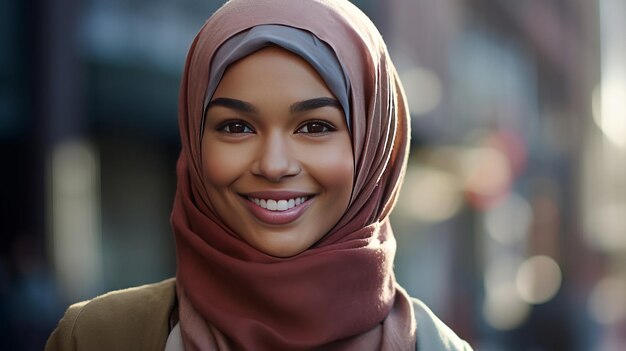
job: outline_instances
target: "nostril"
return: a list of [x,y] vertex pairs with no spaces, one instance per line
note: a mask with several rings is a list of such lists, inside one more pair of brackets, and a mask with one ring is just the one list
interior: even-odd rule
[[252,168],[252,174],[263,177],[272,182],[280,182],[283,178],[296,175],[300,173],[301,168],[297,158],[293,156],[287,146],[282,142],[273,142],[264,149],[260,151],[259,157]]

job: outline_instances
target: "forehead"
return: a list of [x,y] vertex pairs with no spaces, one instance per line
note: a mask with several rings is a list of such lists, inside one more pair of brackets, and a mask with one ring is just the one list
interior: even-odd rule
[[299,56],[281,48],[271,46],[255,52],[237,61],[228,67],[218,85],[213,97],[220,97],[224,94],[234,94],[238,96],[244,96],[248,94],[254,94],[263,97],[271,96],[274,98],[304,95],[308,96],[312,94],[317,96],[334,97],[317,71],[305,60]]

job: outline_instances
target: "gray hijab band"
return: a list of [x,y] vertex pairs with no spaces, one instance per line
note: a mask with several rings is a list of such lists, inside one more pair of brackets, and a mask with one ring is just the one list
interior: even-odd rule
[[349,102],[350,88],[349,79],[337,58],[332,48],[313,34],[304,30],[282,25],[259,25],[235,35],[222,44],[215,54],[211,63],[208,87],[205,95],[203,112],[202,129],[204,129],[204,117],[208,105],[225,71],[232,63],[265,47],[275,45],[291,52],[305,59],[320,75],[330,90],[342,106],[348,128],[350,131],[350,106]]

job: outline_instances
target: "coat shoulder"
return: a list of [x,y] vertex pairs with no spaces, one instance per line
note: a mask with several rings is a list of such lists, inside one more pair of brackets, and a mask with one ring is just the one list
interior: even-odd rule
[[416,298],[412,298],[412,302],[415,315],[416,326],[417,348],[419,350],[448,351],[473,351],[469,344],[458,336],[429,309],[423,302]]
[[77,303],[70,306],[56,328],[51,335],[46,345],[46,351],[67,350],[145,350],[163,349],[169,332],[169,316],[175,305],[175,280],[171,278],[158,283],[110,292],[90,300]]

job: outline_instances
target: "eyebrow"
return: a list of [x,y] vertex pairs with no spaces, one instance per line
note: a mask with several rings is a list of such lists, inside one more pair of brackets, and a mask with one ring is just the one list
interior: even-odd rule
[[298,102],[293,104],[290,109],[291,113],[299,113],[319,108],[328,106],[332,107],[341,108],[339,101],[333,98],[327,97],[321,97]]
[[229,108],[243,112],[248,113],[259,113],[258,109],[253,105],[249,103],[245,102],[241,100],[229,98],[217,98],[210,101],[207,106],[207,110],[213,106],[220,106]]

